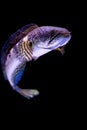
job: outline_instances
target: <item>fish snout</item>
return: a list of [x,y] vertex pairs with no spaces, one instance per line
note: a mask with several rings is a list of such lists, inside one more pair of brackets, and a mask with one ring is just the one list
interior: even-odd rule
[[66,38],[71,37],[71,31],[70,33],[67,29],[67,31],[61,32],[61,36],[62,35]]

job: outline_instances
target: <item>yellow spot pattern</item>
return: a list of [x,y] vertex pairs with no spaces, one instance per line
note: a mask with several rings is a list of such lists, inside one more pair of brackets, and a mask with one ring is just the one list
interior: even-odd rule
[[32,50],[30,46],[30,42],[29,41],[25,41],[27,42],[22,42],[24,43],[20,44],[20,51],[23,57],[24,58],[28,61],[32,60]]

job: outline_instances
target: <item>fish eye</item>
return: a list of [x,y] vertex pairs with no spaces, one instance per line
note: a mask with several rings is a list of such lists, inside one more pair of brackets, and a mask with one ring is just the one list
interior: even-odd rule
[[55,34],[55,31],[53,29],[51,32],[51,36],[52,38]]

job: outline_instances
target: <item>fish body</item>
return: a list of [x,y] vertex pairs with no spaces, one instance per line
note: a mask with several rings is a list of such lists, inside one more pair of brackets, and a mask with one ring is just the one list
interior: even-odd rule
[[55,50],[57,49],[62,52],[62,48],[68,43],[71,38],[71,34],[70,33],[67,29],[59,27],[49,26],[43,26],[39,27],[38,25],[34,24],[30,24],[23,27],[10,36],[8,40],[6,42],[2,49],[1,55],[1,59],[2,69],[5,79],[8,80],[13,89],[15,90],[19,93],[25,97],[29,99],[39,94],[39,92],[38,90],[30,89],[22,89],[17,86],[19,81],[20,81],[23,75],[26,64],[26,63],[32,61],[30,60],[35,60],[39,58],[41,56],[53,50]]

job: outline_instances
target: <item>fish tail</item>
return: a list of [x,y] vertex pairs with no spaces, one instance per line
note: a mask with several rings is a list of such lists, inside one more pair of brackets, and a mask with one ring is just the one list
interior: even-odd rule
[[39,95],[39,91],[35,89],[22,89],[17,86],[16,85],[15,89],[17,92],[23,96],[28,99],[33,98],[35,96]]

